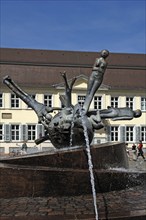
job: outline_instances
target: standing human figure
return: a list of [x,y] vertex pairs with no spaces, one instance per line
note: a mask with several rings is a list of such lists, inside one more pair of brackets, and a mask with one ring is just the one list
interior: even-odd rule
[[21,152],[22,150],[23,154],[26,154],[27,152],[27,148],[28,148],[26,143],[28,142],[24,141],[22,145]]
[[137,153],[136,144],[134,142],[132,146],[132,153],[134,162],[135,161],[137,160]]
[[103,78],[105,71],[107,67],[107,63],[105,59],[108,57],[109,53],[109,51],[107,50],[102,50],[100,54],[100,58],[96,58],[95,63],[94,63],[91,75],[89,79],[87,90],[86,98],[83,106],[84,112],[85,115],[87,113],[91,103],[94,95],[97,90],[100,86],[103,80]]
[[137,146],[138,150],[138,152],[137,159],[140,155],[145,161],[145,159],[143,151],[143,145],[142,140],[139,140],[138,147]]

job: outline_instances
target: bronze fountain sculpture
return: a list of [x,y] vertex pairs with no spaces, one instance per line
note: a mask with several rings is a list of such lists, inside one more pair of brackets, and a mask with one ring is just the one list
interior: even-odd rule
[[[61,148],[70,146],[71,131],[72,133],[72,146],[79,146],[85,144],[85,140],[82,123],[82,117],[84,118],[85,124],[87,128],[89,143],[91,143],[94,134],[94,130],[100,129],[104,127],[103,119],[111,118],[113,120],[130,120],[136,117],[141,117],[141,110],[132,111],[129,107],[121,108],[116,108],[108,107],[107,109],[99,110],[89,110],[90,105],[95,93],[101,85],[103,78],[107,65],[106,59],[109,54],[109,50],[102,50],[100,58],[96,58],[91,75],[89,79],[87,90],[86,98],[82,110],[78,103],[74,107],[72,104],[71,95],[73,86],[77,78],[73,78],[70,86],[67,80],[66,73],[65,72],[61,73],[65,83],[65,96],[60,96],[60,99],[65,108],[51,108],[43,104],[38,102],[25,92],[7,75],[3,80],[4,84],[5,84],[21,99],[30,107],[35,111],[38,117],[38,122],[44,125],[45,131],[45,135],[39,139],[35,140],[36,144],[38,144],[44,141],[49,139],[56,148]],[[55,110],[60,110],[53,118],[50,113]],[[72,122],[75,123],[72,128]]]
[[[119,120],[131,120],[138,117],[142,114],[140,110],[133,110],[127,107],[119,108],[115,108],[108,106],[107,109],[95,110],[96,109],[90,110],[90,105],[96,92],[99,88],[103,80],[103,78],[107,65],[106,59],[109,55],[109,50],[102,50],[99,58],[96,58],[88,84],[86,96],[83,108],[78,103],[74,106],[71,99],[72,95],[72,88],[77,78],[73,78],[70,84],[69,83],[65,72],[61,73],[65,84],[65,95],[61,95],[60,99],[64,108],[54,107],[49,107],[37,101],[24,91],[8,76],[4,77],[3,82],[5,84],[22,100],[30,107],[34,110],[38,117],[38,123],[41,123],[45,129],[45,136],[41,137],[35,141],[37,145],[49,139],[57,150],[51,153],[28,155],[22,157],[10,158],[1,160],[0,168],[2,179],[0,186],[4,189],[0,191],[0,194],[2,198],[16,197],[31,196],[29,197],[42,196],[66,196],[90,194],[92,190],[89,186],[89,178],[91,182],[94,205],[95,218],[98,219],[98,214],[96,202],[96,192],[100,193],[107,192],[114,190],[120,190],[144,184],[145,173],[132,172],[124,170],[112,170],[108,168],[128,168],[128,161],[125,146],[123,143],[109,144],[107,143],[103,146],[90,146],[94,135],[94,131],[102,128],[106,126],[106,119]],[[10,186],[4,187],[8,181],[15,187],[17,193],[7,190]],[[105,216],[108,217],[107,205],[104,197],[105,211]],[[58,113],[53,117],[50,113],[58,109]],[[70,146],[84,146],[80,148],[72,148],[66,149]],[[89,143],[87,144],[85,133],[85,126]],[[90,179],[88,174],[87,169],[90,171]],[[93,162],[92,164],[91,155],[93,156]],[[86,145],[86,153],[84,150]],[[28,190],[25,186],[29,187]],[[66,147],[65,149],[59,149]]]

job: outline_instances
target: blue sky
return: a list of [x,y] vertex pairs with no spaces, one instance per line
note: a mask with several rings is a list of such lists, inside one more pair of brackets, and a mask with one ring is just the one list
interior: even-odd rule
[[146,0],[71,0],[57,0],[0,0],[1,4],[1,29],[0,38],[1,47],[10,48],[23,48],[38,49],[82,51],[99,51],[103,49],[107,49],[111,52],[122,53],[146,53]]

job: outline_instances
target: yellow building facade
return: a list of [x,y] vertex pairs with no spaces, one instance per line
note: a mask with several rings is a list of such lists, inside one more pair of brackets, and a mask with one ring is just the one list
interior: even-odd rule
[[[10,75],[13,80],[25,91],[30,94],[39,102],[52,107],[61,107],[60,95],[64,94],[64,86],[63,81],[60,75],[60,72],[65,70],[70,81],[75,75],[77,78],[72,91],[72,104],[74,105],[78,103],[82,105],[85,99],[88,81],[89,76],[90,76],[94,59],[98,54],[86,52],[82,54],[82,52],[50,51],[7,49],[3,48],[1,51],[1,81],[5,75]],[[140,65],[135,64],[136,56],[127,54],[113,54],[108,66],[106,78],[95,95],[90,107],[90,109],[105,109],[109,106],[116,107],[124,107],[128,106],[134,110],[139,109],[142,111],[142,116],[129,121],[128,120],[118,121],[106,120],[104,129],[96,131],[92,143],[96,144],[108,142],[127,142],[130,148],[133,143],[138,143],[139,139],[143,141],[144,148],[146,148],[146,81],[144,82],[146,78],[146,70],[144,58],[144,55],[137,55],[137,63]],[[0,98],[0,151],[2,154],[6,153],[7,154],[13,151],[19,151],[24,140],[27,140],[28,152],[34,152],[38,150],[42,151],[50,149],[53,147],[50,141],[46,141],[36,146],[34,140],[44,134],[44,129],[42,125],[38,124],[38,118],[34,111],[27,106],[23,101],[18,98],[2,83],[1,83]],[[137,74],[141,75],[140,84],[135,87],[137,79]],[[124,57],[126,60],[129,55],[129,65],[124,63]],[[78,64],[75,58],[80,56],[80,62]],[[117,69],[117,80],[114,74]],[[36,58],[42,54],[43,58]],[[35,60],[30,56],[30,52],[35,59]],[[51,57],[51,61],[45,61]],[[53,116],[58,112],[54,111]],[[114,84],[112,84],[112,76],[113,78]],[[123,73],[123,77],[119,75]],[[87,60],[84,58],[88,56]],[[82,64],[82,57],[84,61]],[[65,57],[64,59],[62,53]]]

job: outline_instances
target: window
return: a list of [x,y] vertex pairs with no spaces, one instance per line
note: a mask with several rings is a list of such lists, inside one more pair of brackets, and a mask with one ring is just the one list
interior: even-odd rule
[[111,129],[111,141],[118,141],[118,132],[119,134],[118,130],[118,126],[112,126]]
[[0,140],[3,140],[3,124],[0,124]]
[[11,108],[19,108],[19,99],[15,94],[11,94]]
[[94,109],[96,109],[100,110],[102,107],[102,96],[95,96],[94,99]]
[[52,95],[44,95],[44,105],[49,106],[47,107],[52,107]]
[[132,109],[133,109],[133,97],[126,97],[126,106]]
[[141,129],[141,140],[144,142],[146,142],[146,126],[142,126]]
[[132,126],[127,126],[126,129],[126,141],[129,142],[133,142],[134,140],[134,127]]
[[146,97],[141,97],[141,109],[142,111],[146,111]]
[[28,140],[34,140],[36,136],[36,126],[34,125],[28,125]]
[[15,140],[20,140],[20,126],[18,125],[11,125],[11,140],[17,141]]
[[111,97],[111,107],[118,108],[118,103],[119,97]]
[[4,94],[0,93],[0,108],[3,107],[3,95]]
[[83,107],[85,99],[85,96],[80,96],[79,94],[78,99],[78,104],[82,105],[80,106]]

